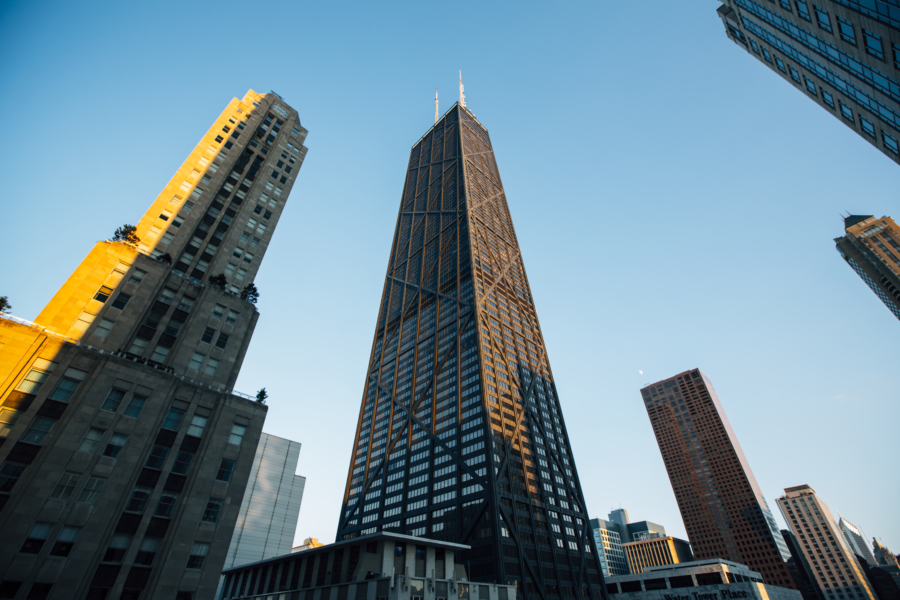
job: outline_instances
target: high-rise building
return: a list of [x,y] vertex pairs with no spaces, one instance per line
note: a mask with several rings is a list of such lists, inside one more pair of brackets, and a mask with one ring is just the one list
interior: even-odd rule
[[817,585],[827,600],[851,599],[877,600],[875,595],[854,554],[844,537],[828,507],[808,485],[785,488],[785,495],[776,499],[785,520],[798,541],[800,547],[812,569]]
[[224,566],[225,569],[290,553],[293,545],[306,478],[296,474],[301,444],[269,434],[263,433],[261,437]]
[[866,535],[857,527],[842,517],[841,517],[838,524],[842,534],[853,552],[871,565],[877,565],[877,561],[868,546]]
[[900,64],[900,9],[895,0],[878,1],[868,0],[721,0],[724,4],[717,9],[729,38],[893,160],[900,163],[900,80],[897,75]]
[[[250,472],[266,412],[266,405],[232,390],[258,317],[250,285],[255,275],[306,151],[297,114],[275,94],[259,95],[252,91],[227,106],[137,225],[137,239],[98,242],[32,324],[4,314],[0,322],[0,589],[6,597],[143,598],[203,599],[214,595]],[[227,283],[209,281],[209,276],[224,273]]]
[[800,548],[799,542],[794,534],[789,530],[782,530],[780,531],[791,556],[786,562],[788,570],[794,582],[796,588],[801,594],[804,600],[824,600],[824,597],[818,587],[812,569]]
[[343,540],[380,531],[395,531],[471,545],[462,554],[473,581],[516,582],[524,597],[599,597],[602,583],[580,483],[521,254],[487,130],[463,104],[457,103],[412,147],[364,389],[337,537]]
[[643,388],[641,392],[679,507],[694,555],[697,560],[721,558],[745,564],[762,574],[767,584],[786,587],[795,587],[785,565],[789,555],[779,530],[709,379],[697,368]]
[[609,512],[609,520],[596,518],[590,520],[590,526],[593,532],[595,545],[604,577],[630,574],[629,565],[625,549],[623,545],[627,543],[642,540],[665,537],[666,532],[663,526],[648,521],[630,522],[627,510],[619,508]]
[[631,574],[642,573],[648,567],[678,564],[693,561],[693,557],[689,543],[681,539],[670,536],[654,536],[623,544]]
[[845,231],[846,235],[835,239],[837,251],[851,267],[875,293],[895,316],[900,320],[900,228],[894,220],[889,217],[878,219],[873,216],[851,215],[844,218]]

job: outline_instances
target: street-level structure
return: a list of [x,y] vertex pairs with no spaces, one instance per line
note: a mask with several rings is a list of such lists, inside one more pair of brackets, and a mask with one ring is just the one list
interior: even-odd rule
[[767,585],[795,587],[785,564],[789,554],[773,516],[709,379],[697,368],[642,388],[641,392],[680,510],[694,556],[699,560],[722,558],[743,564],[761,573]]
[[[157,598],[200,600],[213,597],[250,473],[266,412],[264,403],[232,391],[258,318],[252,283],[305,154],[298,114],[276,95],[251,92],[231,101],[137,224],[136,238],[98,242],[32,324],[4,314],[0,321],[0,588],[7,597],[116,599]],[[224,274],[225,282],[210,283],[209,275]]]
[[718,13],[724,24],[727,35],[738,45],[894,161],[900,164],[900,17],[900,6],[893,0],[723,0]]
[[368,367],[336,539],[348,540],[386,530],[436,538],[472,546],[462,553],[472,581],[516,583],[523,598],[567,597],[600,598],[602,581],[577,471],[536,311],[488,131],[462,103],[456,103],[412,147]]
[[866,578],[853,552],[844,537],[828,507],[808,485],[785,488],[785,495],[776,500],[785,519],[798,541],[801,550],[812,568],[816,583],[827,600],[877,600],[874,592]]
[[850,215],[844,218],[845,235],[835,239],[837,251],[848,264],[895,316],[900,320],[900,226],[892,219],[886,216],[879,219],[870,215]]

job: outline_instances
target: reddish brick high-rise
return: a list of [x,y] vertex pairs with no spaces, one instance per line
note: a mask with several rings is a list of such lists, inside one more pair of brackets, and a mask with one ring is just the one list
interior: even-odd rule
[[783,539],[709,379],[697,368],[645,387],[641,391],[679,507],[696,560],[721,558],[741,563],[762,574],[766,584],[795,588],[785,563],[788,553]]

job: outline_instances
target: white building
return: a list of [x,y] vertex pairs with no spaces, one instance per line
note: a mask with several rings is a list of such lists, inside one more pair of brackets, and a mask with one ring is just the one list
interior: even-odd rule
[[864,559],[870,566],[876,566],[877,562],[871,550],[869,549],[866,535],[857,527],[842,517],[839,522],[840,529],[853,552]]

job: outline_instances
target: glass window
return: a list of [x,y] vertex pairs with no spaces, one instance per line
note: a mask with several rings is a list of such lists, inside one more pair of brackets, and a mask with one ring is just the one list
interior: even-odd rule
[[146,274],[146,272],[140,269],[135,269],[132,273],[128,280],[129,283],[140,284]]
[[20,550],[21,553],[35,554],[39,553],[45,542],[48,538],[53,528],[53,524],[42,522],[36,522],[31,529],[24,543]]
[[860,121],[863,131],[870,136],[875,137],[875,130],[873,124],[864,117],[860,116]]
[[114,433],[104,449],[103,454],[105,456],[113,458],[117,458],[122,450],[128,437],[126,434],[118,433]]
[[90,477],[87,483],[80,494],[77,501],[82,503],[94,505],[95,504],[101,493],[106,481],[106,478],[94,477]]
[[204,522],[217,523],[218,517],[223,505],[223,500],[215,498],[210,498],[202,518]]
[[114,324],[114,322],[104,318],[101,318],[97,325],[92,333],[97,336],[104,339],[107,337],[110,331]]
[[237,311],[230,310],[227,318],[226,319],[226,324],[229,325],[234,325],[236,322],[239,313],[235,312]]
[[50,495],[50,499],[56,499],[66,501],[69,499],[77,484],[80,477],[79,473],[69,472],[65,472],[57,483]]
[[135,564],[146,566],[151,566],[159,548],[160,538],[147,537],[142,540],[136,559],[135,557]]
[[46,379],[49,373],[46,371],[40,369],[32,368],[26,375],[22,382],[21,381],[15,390],[20,391],[27,393],[35,394]]
[[207,417],[198,415],[195,414],[192,418],[191,423],[186,434],[196,437],[201,437],[208,420]]
[[90,428],[81,442],[77,450],[81,452],[93,453],[99,445],[104,433],[103,430],[96,428]]
[[104,304],[109,297],[110,297],[113,292],[113,289],[107,286],[101,286],[95,295],[94,299],[99,301]]
[[205,367],[204,368],[204,374],[209,375],[215,375],[219,361],[218,359],[209,358]]
[[57,384],[56,388],[50,394],[48,398],[64,402],[68,402],[80,382],[84,380],[87,375],[85,371],[77,370],[79,369],[69,368]]
[[171,408],[163,425],[163,428],[176,431],[180,428],[180,425],[185,414],[185,411],[177,408]]
[[785,65],[782,60],[778,57],[776,55],[775,60],[775,62],[778,69],[780,71],[783,73],[786,73],[786,69]]
[[892,43],[892,49],[893,57],[895,64],[895,68],[900,68],[900,44]]
[[201,342],[210,343],[212,339],[215,334],[215,329],[211,327],[206,327],[204,332],[201,337]]
[[113,308],[122,309],[126,306],[131,297],[131,295],[120,292],[117,296],[117,298],[113,301],[112,306]]
[[78,537],[81,527],[65,525],[60,532],[49,554],[55,556],[67,557],[70,553],[74,544]]
[[21,415],[21,411],[4,408],[0,408],[0,438],[4,438],[8,436],[16,422]]
[[151,450],[151,452],[146,461],[145,467],[153,469],[161,470],[163,466],[169,450],[169,448],[163,445],[155,444]]
[[105,410],[113,412],[116,412],[126,393],[125,391],[119,390],[114,388],[110,390],[106,399],[101,407],[101,410]]
[[169,352],[169,348],[159,345],[157,345],[151,355],[150,360],[157,363],[164,363],[167,356]]
[[856,45],[855,31],[852,23],[840,17],[837,17],[838,26],[842,40],[851,44]]
[[143,513],[152,492],[152,488],[142,487],[135,487],[132,494],[127,503],[125,508],[125,512]]
[[884,61],[884,54],[881,36],[878,35],[870,31],[864,29],[863,31],[865,40],[865,45],[867,53]]
[[806,0],[795,0],[799,16],[807,21],[811,21],[809,9]]
[[0,492],[6,493],[11,492],[24,470],[26,465],[12,462],[4,462],[0,470]]
[[168,492],[163,492],[157,505],[154,515],[158,517],[170,518],[173,512],[178,497],[178,493]]
[[823,88],[821,91],[824,102],[831,108],[835,108],[834,100],[831,93],[827,91]]
[[804,76],[804,79],[805,85],[807,89],[811,94],[816,95],[817,95],[817,90],[815,84],[808,78]]
[[128,417],[137,418],[139,415],[148,397],[136,394],[133,395],[123,414]]
[[215,345],[217,348],[224,349],[226,346],[230,335],[224,333],[220,333],[216,341]]
[[221,481],[230,482],[233,472],[235,464],[235,461],[226,459],[222,459],[216,478],[216,479]]
[[891,152],[896,155],[900,154],[900,148],[896,139],[886,133],[882,129],[882,135],[885,147]]
[[219,320],[224,316],[226,308],[220,304],[216,304],[213,310],[212,315],[213,318]]
[[102,560],[104,562],[117,563],[121,563],[123,559],[131,540],[131,536],[126,534],[116,533],[113,536]]
[[841,101],[839,101],[840,111],[843,117],[852,123],[854,120],[852,109],[851,109]]
[[820,28],[827,32],[832,33],[832,28],[829,16],[827,11],[817,6],[814,6],[817,18],[817,22]]
[[52,419],[44,417],[36,417],[28,430],[23,437],[21,441],[39,445],[43,443],[56,421]]
[[244,436],[246,432],[247,427],[236,423],[234,423],[229,438],[228,443],[241,446],[242,441]]
[[209,550],[210,544],[206,543],[196,542],[193,546],[188,561],[187,568],[192,569],[200,569],[202,568]]
[[188,471],[195,453],[183,451],[179,451],[172,469],[172,473],[181,474],[186,474]]
[[195,370],[199,370],[202,364],[205,357],[203,354],[195,352],[192,357],[189,364],[189,369]]
[[789,66],[789,69],[792,79],[799,83],[801,82],[799,74],[792,66]]

